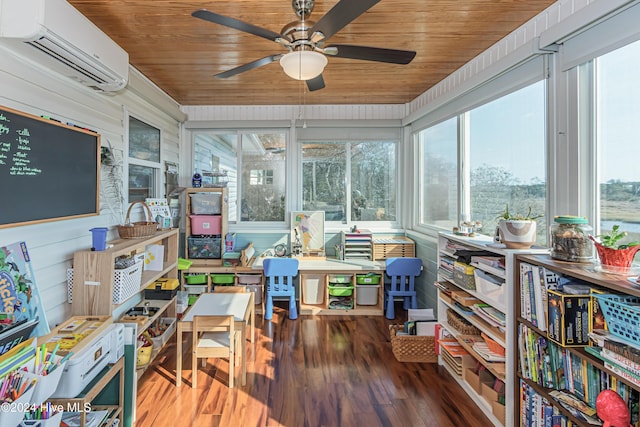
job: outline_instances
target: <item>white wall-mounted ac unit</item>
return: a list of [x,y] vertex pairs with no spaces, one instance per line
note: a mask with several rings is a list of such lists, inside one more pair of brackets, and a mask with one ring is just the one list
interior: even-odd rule
[[64,0],[0,0],[0,41],[17,52],[87,86],[99,91],[112,92],[122,89],[127,85],[129,65],[127,53],[76,9]]

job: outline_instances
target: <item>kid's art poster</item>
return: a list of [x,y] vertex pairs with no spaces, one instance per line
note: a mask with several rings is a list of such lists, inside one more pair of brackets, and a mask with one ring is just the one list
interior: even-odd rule
[[13,315],[14,324],[37,322],[37,326],[33,330],[30,336],[34,337],[46,335],[50,332],[41,298],[35,280],[26,244],[25,242],[19,242],[5,246],[0,249],[0,312]]

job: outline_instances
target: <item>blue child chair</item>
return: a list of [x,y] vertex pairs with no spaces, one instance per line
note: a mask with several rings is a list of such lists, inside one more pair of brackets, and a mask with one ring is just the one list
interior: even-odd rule
[[294,319],[298,318],[295,294],[295,287],[293,279],[298,273],[298,260],[290,258],[266,258],[263,263],[264,274],[267,280],[266,285],[266,299],[265,314],[264,318],[271,321],[273,313],[273,297],[289,296],[289,318]]
[[385,285],[385,297],[386,311],[385,315],[387,319],[395,319],[394,302],[394,297],[398,296],[404,298],[403,308],[406,310],[410,308],[417,309],[417,300],[415,288],[415,278],[421,274],[422,268],[422,263],[420,258],[388,258],[386,261],[386,275],[390,277],[391,281]]

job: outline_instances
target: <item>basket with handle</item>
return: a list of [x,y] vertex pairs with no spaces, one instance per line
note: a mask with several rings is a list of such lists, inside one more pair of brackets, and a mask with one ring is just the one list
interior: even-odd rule
[[142,201],[138,201],[131,203],[127,211],[124,225],[118,225],[117,229],[120,237],[124,239],[144,238],[152,235],[157,232],[159,223],[152,221],[139,221],[131,223],[130,220],[130,214],[133,206],[139,203],[143,206],[146,216],[149,220],[153,219],[151,211],[148,205]]

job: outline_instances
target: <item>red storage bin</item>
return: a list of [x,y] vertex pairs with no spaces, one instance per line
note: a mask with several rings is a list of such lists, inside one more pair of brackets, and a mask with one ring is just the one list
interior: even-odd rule
[[191,229],[191,234],[196,235],[221,235],[221,216],[209,215],[190,215]]

